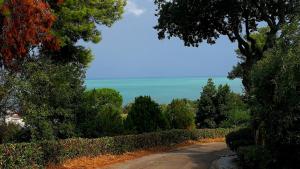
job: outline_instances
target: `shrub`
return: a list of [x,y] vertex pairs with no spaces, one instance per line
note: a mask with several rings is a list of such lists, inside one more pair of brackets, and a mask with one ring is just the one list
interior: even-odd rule
[[20,126],[17,124],[11,123],[7,123],[9,124],[1,124],[0,127],[0,144],[7,143],[12,143],[23,142],[30,141],[30,130],[29,132],[28,128],[24,128]]
[[22,128],[18,125],[12,123],[6,124],[4,123],[0,125],[0,144],[4,143],[13,142],[15,139],[17,134],[21,129]]
[[206,138],[216,138],[223,137],[231,131],[230,129],[202,129],[198,130],[173,130],[133,135],[128,135],[112,137],[103,137],[95,139],[84,139],[80,138],[55,141],[48,141],[33,143],[7,144],[0,145],[0,168],[11,169],[20,168],[24,169],[31,168],[42,168],[50,163],[59,163],[65,160],[85,156],[96,156],[106,154],[119,154],[140,149],[149,148],[157,146],[168,146],[188,140],[194,140]]
[[88,132],[91,128],[93,130],[92,133],[96,133],[94,135],[95,137],[104,136],[109,136],[114,135],[121,134],[123,130],[123,120],[121,114],[121,109],[111,105],[103,105],[102,109],[100,111],[94,118],[93,122],[94,124],[86,126],[88,127]]
[[19,105],[24,120],[26,124],[30,129],[33,140],[44,140],[63,139],[75,136],[75,115],[81,104],[82,94],[84,90],[84,75],[85,71],[80,64],[74,63],[65,64],[55,63],[48,59],[41,58],[39,59],[31,59],[25,63],[20,74],[20,82],[17,84],[19,91],[18,90],[20,101]]
[[78,130],[81,136],[90,138],[94,138],[102,136],[107,136],[114,135],[122,133],[123,129],[123,122],[121,114],[122,112],[122,97],[118,91],[111,89],[103,88],[105,89],[95,89],[90,91],[86,91],[84,95],[84,99],[82,109],[77,115]]
[[135,97],[135,102],[133,103],[131,108],[129,111],[126,121],[126,125],[127,129],[132,130],[130,131],[141,133],[146,132],[150,132],[165,129],[166,127],[166,120],[163,115],[163,114],[159,105],[148,96],[141,96],[136,98]]
[[37,168],[45,165],[45,160],[43,156],[43,152],[41,148],[37,144],[31,143],[20,143],[18,144],[5,144],[0,146],[0,166],[1,168],[10,169],[18,169],[22,168],[26,169]]
[[243,146],[254,145],[255,143],[254,137],[254,133],[252,129],[248,128],[241,128],[240,130],[234,131],[230,133],[226,136],[226,142],[228,146],[231,150],[236,151],[239,147]]
[[113,89],[105,88],[101,88],[103,89],[95,89],[88,91],[85,92],[85,99],[86,103],[85,103],[87,107],[85,108],[89,109],[88,108],[96,110],[101,109],[102,106],[108,104],[113,105],[116,107],[121,107],[123,102],[123,99],[119,92]]
[[171,128],[178,129],[191,129],[195,127],[195,111],[193,108],[186,99],[175,99],[167,106],[166,111],[166,115],[168,120],[171,127]]
[[226,113],[227,119],[221,122],[220,127],[226,128],[243,127],[247,127],[249,125],[250,119],[250,112],[248,110],[238,109],[232,109]]
[[269,168],[268,165],[270,164],[271,160],[272,159],[269,151],[262,146],[247,146],[245,147],[240,147],[237,152],[239,158],[239,162],[242,168],[245,169],[265,169]]

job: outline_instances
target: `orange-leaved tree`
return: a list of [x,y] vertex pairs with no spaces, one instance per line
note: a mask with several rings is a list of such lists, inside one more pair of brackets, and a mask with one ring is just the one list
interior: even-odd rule
[[25,58],[30,56],[31,50],[35,52],[34,48],[42,46],[55,50],[59,49],[59,41],[55,36],[51,34],[51,27],[55,21],[55,17],[51,11],[49,4],[43,0],[1,0],[3,1],[0,5],[0,65],[8,68],[15,67],[17,63]]

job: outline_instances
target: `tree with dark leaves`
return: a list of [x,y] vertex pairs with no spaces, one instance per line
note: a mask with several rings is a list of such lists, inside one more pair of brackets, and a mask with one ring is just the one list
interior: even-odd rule
[[[276,34],[282,29],[282,25],[289,22],[294,19],[295,16],[299,14],[299,0],[209,0],[156,0],[157,8],[158,25],[155,28],[158,32],[159,39],[174,37],[177,37],[184,41],[186,46],[198,46],[201,42],[205,41],[210,44],[214,44],[221,35],[227,36],[231,42],[238,42],[238,47],[240,52],[245,58],[241,61],[238,74],[231,73],[232,78],[238,77],[243,79],[243,84],[247,93],[249,91],[251,84],[249,75],[251,69],[256,62],[262,58],[264,51],[274,46],[276,38]],[[266,39],[262,48],[258,47],[256,39],[252,37],[253,33],[257,33],[260,23],[265,23],[270,29],[265,33]]]

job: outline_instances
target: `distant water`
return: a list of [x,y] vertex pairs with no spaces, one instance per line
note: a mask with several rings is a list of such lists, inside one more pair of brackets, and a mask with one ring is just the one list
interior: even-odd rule
[[[152,97],[156,101],[161,104],[167,103],[171,102],[173,98],[185,98],[195,100],[199,98],[203,86],[207,83],[208,77],[185,77],[183,78],[130,78],[126,79],[122,78],[118,79],[108,79],[86,80],[85,84],[88,89],[101,88],[112,88],[117,90],[121,93],[123,97],[123,101],[124,105],[128,103],[133,102],[135,97],[142,95],[147,95]],[[230,80],[225,77],[216,77],[212,79],[216,85],[224,84],[228,84],[234,92],[240,93],[243,91],[242,84],[240,79]]]

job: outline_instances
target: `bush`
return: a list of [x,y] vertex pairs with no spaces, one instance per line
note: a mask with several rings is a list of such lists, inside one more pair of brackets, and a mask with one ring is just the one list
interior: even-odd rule
[[118,134],[122,133],[123,129],[123,122],[121,114],[122,112],[122,97],[118,91],[111,89],[103,88],[105,89],[95,89],[90,91],[86,91],[84,95],[84,99],[82,109],[77,115],[78,130],[81,136],[89,138],[94,138],[102,136],[109,136]]
[[249,126],[250,118],[250,112],[248,110],[238,109],[232,109],[226,113],[227,119],[223,121],[220,125],[220,127],[226,128],[243,127]]
[[76,112],[80,107],[82,96],[84,89],[84,75],[85,71],[80,64],[74,63],[64,64],[54,63],[50,60],[41,58],[39,59],[31,59],[25,63],[20,74],[20,80],[16,85],[18,88],[18,98],[20,99],[19,106],[25,123],[30,129],[33,140],[48,140],[69,138],[75,136],[76,117],[75,116]]
[[94,120],[92,120],[92,123],[88,123],[87,127],[88,129],[87,131],[91,134],[85,134],[96,137],[105,136],[110,136],[120,134],[122,134],[123,130],[123,120],[121,114],[121,109],[113,106],[111,105],[103,105],[102,109],[101,110],[94,118]]
[[37,168],[45,165],[45,160],[43,156],[43,152],[41,148],[37,144],[31,143],[21,143],[19,144],[5,144],[0,146],[0,166],[1,168],[10,169],[17,169],[22,168],[26,169]]
[[175,99],[167,106],[166,111],[166,115],[170,125],[172,129],[190,129],[195,128],[195,111],[193,108],[186,99]]
[[231,131],[230,129],[202,129],[198,130],[174,130],[133,135],[129,135],[112,137],[105,137],[94,139],[84,139],[80,138],[74,139],[69,139],[57,141],[49,141],[33,143],[8,144],[0,145],[0,168],[10,169],[19,168],[25,169],[30,168],[42,168],[50,163],[59,163],[65,160],[85,156],[96,156],[106,154],[119,154],[140,149],[149,148],[157,146],[168,146],[188,140],[194,140],[206,138],[216,138],[223,137]]
[[131,108],[129,111],[126,121],[126,128],[131,131],[139,133],[156,131],[165,129],[167,124],[166,120],[159,105],[148,96],[142,96],[135,98],[135,102],[133,103]]
[[21,129],[21,127],[12,123],[8,123],[10,124],[1,124],[0,127],[0,144],[5,143],[11,142],[14,141],[17,134]]
[[31,137],[30,136],[30,132],[28,128],[24,128],[20,126],[17,124],[11,123],[7,123],[9,124],[1,124],[0,127],[0,144],[7,143],[14,143],[30,141]]
[[237,152],[239,158],[239,162],[242,168],[245,169],[265,169],[269,168],[268,165],[270,164],[271,160],[272,159],[269,151],[262,146],[247,146],[245,147],[240,147]]
[[240,130],[234,131],[230,133],[226,136],[226,142],[228,146],[231,150],[236,151],[239,147],[253,145],[255,144],[254,135],[254,133],[252,129],[248,128],[241,128]]

